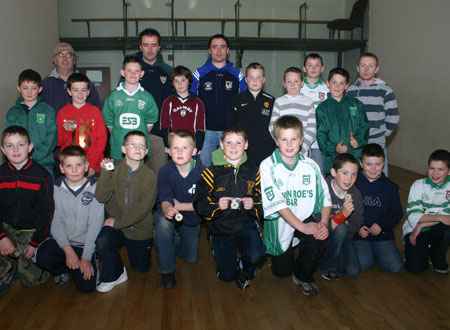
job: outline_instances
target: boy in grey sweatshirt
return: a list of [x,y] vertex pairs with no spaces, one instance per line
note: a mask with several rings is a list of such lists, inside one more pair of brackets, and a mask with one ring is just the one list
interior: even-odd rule
[[86,152],[78,146],[69,146],[62,151],[60,159],[60,172],[65,175],[56,180],[54,188],[55,211],[51,229],[52,237],[47,240],[39,247],[36,257],[37,262],[40,267],[49,271],[55,276],[55,284],[60,285],[66,285],[69,281],[69,273],[71,273],[76,289],[86,293],[95,291],[98,267],[95,249],[95,241],[102,227],[104,220],[104,206],[94,198],[97,179],[93,177],[85,177],[86,171],[90,168],[86,156]]

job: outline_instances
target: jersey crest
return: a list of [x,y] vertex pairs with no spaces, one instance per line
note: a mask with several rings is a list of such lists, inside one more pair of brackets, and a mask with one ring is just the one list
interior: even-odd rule
[[36,122],[40,124],[43,124],[45,120],[45,114],[40,114],[38,113],[36,117]]
[[233,82],[231,81],[225,81],[225,87],[227,91],[228,91],[232,90]]
[[272,186],[270,186],[266,188],[265,187],[264,191],[269,201],[272,201],[273,200],[275,196],[273,191],[273,187]]

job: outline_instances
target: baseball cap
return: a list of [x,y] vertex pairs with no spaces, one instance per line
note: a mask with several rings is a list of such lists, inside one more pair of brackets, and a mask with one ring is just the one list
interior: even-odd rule
[[53,56],[55,56],[60,53],[64,51],[67,51],[73,54],[75,54],[75,52],[72,46],[68,43],[63,42],[57,44],[54,49]]

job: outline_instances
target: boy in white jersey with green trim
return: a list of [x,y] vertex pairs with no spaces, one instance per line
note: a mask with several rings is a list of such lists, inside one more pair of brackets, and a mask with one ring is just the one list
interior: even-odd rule
[[[313,100],[315,110],[322,101],[326,100],[329,90],[326,82],[323,82],[321,75],[324,70],[323,59],[318,53],[311,53],[305,57],[304,62],[303,70],[305,74],[304,83],[300,92],[303,95],[308,97]],[[312,144],[310,149],[311,151],[310,156],[319,166],[322,172],[323,168],[323,158],[316,138]]]
[[434,272],[438,274],[445,275],[449,274],[448,264],[446,260],[446,255],[450,242],[450,151],[440,149],[433,152],[428,159],[428,165],[427,178],[416,180],[411,187],[409,194],[407,208],[407,219],[403,226],[403,237],[405,245],[405,269],[411,272],[424,272],[428,267],[428,263],[430,263]]
[[144,90],[139,82],[144,73],[140,59],[135,55],[127,55],[124,60],[122,68],[120,72],[125,81],[109,94],[105,101],[102,113],[106,126],[111,134],[110,141],[111,150],[110,154],[110,158],[120,161],[123,157],[121,149],[126,134],[132,131],[141,131],[146,135],[148,149],[150,149],[149,133],[152,129],[153,125],[158,119],[158,108],[151,94]]
[[[331,212],[331,202],[328,187],[316,163],[309,158],[304,156],[299,153],[303,140],[303,125],[297,117],[287,115],[276,119],[274,126],[274,136],[278,147],[273,154],[262,162],[260,168],[262,197],[265,221],[264,222],[264,243],[272,257],[272,272],[279,277],[287,277],[293,274],[293,282],[300,287],[303,294],[308,295],[315,295],[319,292],[312,273],[317,269],[319,256],[322,250],[324,243],[328,236],[328,223]],[[300,240],[297,259],[295,258],[292,243],[295,238]]]

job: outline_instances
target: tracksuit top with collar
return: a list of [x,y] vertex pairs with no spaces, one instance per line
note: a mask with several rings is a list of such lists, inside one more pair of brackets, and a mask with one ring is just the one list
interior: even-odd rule
[[[213,164],[204,170],[201,175],[202,178],[197,183],[196,191],[193,206],[197,213],[207,221],[207,227],[209,235],[218,236],[231,236],[237,234],[246,227],[251,224],[262,218],[262,209],[259,168],[254,164],[247,161],[247,157],[245,151],[238,165],[234,166],[226,161],[226,157],[222,149],[218,149],[212,154]],[[229,207],[223,211],[219,207],[219,199],[222,197],[229,197],[238,198],[251,197],[253,200],[253,207],[249,210],[245,210],[240,203],[239,209],[232,209]]]
[[18,171],[9,161],[5,161],[0,167],[0,239],[6,237],[6,233],[2,226],[2,222],[9,224],[15,229],[34,232],[29,244],[34,247],[38,247],[47,237],[50,231],[50,227],[54,211],[53,188],[53,184],[50,175],[42,166],[30,158],[27,163]]
[[150,133],[162,137],[162,133],[160,127],[160,117],[162,105],[165,99],[170,96],[173,89],[172,86],[170,76],[172,71],[172,67],[164,62],[161,54],[158,54],[156,62],[152,65],[144,61],[142,56],[142,52],[137,52],[136,55],[141,59],[142,67],[144,74],[140,81],[141,86],[152,95],[157,106],[158,110],[158,118],[153,127]]
[[[63,107],[67,104],[72,102],[71,96],[67,92],[67,82],[60,78],[55,67],[48,76],[42,80],[42,85],[43,89],[41,95],[42,100],[52,106],[56,113]],[[102,101],[94,84],[92,81],[89,81],[89,86],[90,92],[88,97],[87,102],[101,109],[103,105]],[[75,65],[74,69],[74,73],[79,72]]]
[[193,81],[190,92],[199,96],[203,102],[205,107],[206,130],[215,131],[222,131],[226,128],[227,120],[227,115],[230,103],[233,97],[247,89],[244,74],[238,69],[233,66],[233,63],[229,62],[222,68],[218,68],[212,64],[211,58],[209,58],[204,65],[196,70],[193,74]]
[[263,91],[259,92],[255,99],[253,95],[248,89],[234,97],[230,105],[227,122],[227,127],[236,126],[242,128],[246,132],[248,139],[248,148],[247,150],[248,160],[254,162],[259,165],[264,159],[271,155],[275,148],[275,143],[268,130],[275,98]]
[[19,97],[16,102],[15,106],[9,109],[6,115],[5,122],[5,128],[16,125],[25,128],[29,134],[34,146],[30,156],[41,165],[55,167],[55,162],[53,152],[57,143],[57,128],[55,111],[53,109],[50,105],[42,101],[40,97],[38,97],[37,103],[27,112],[24,107],[28,108],[23,102],[23,98]]

